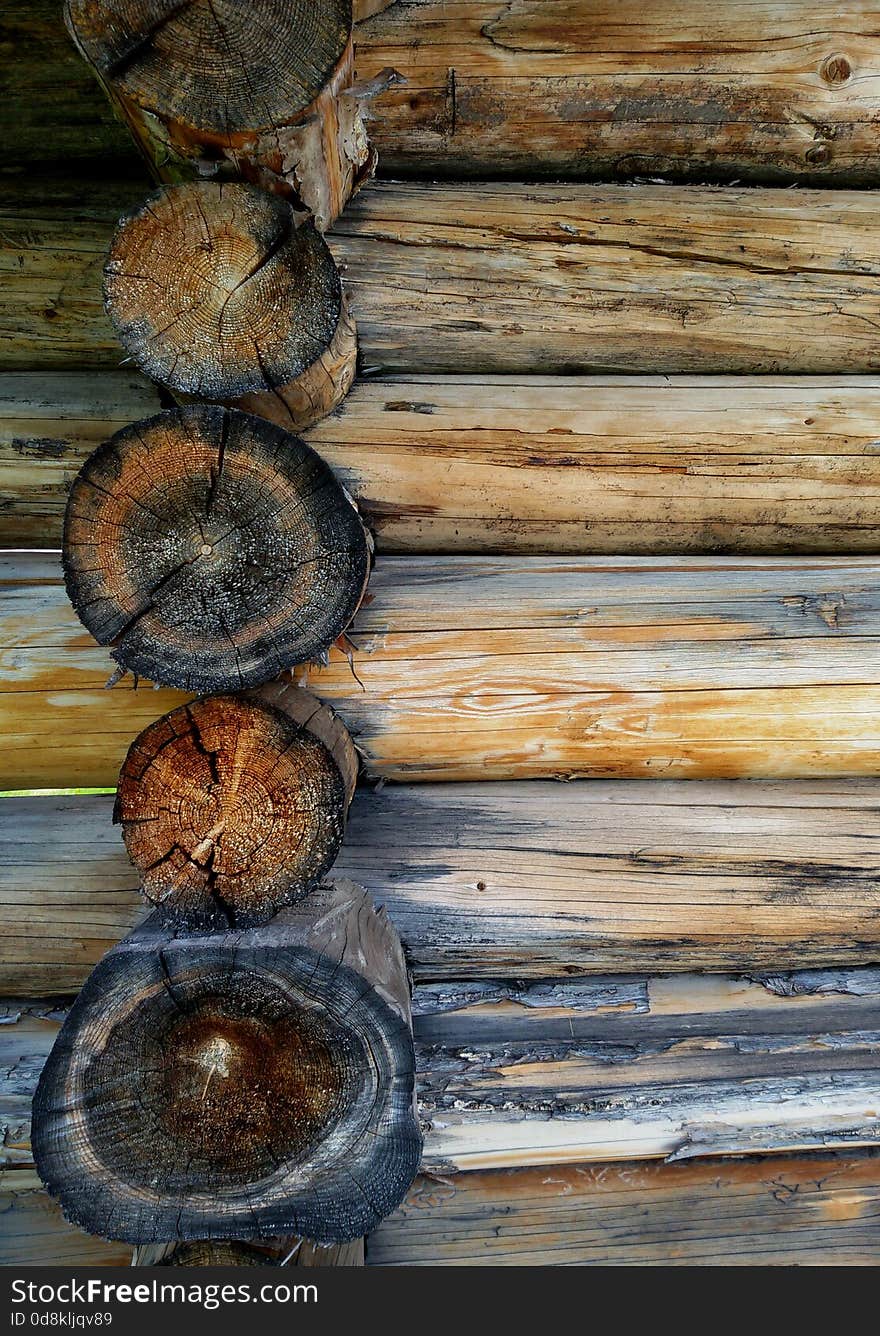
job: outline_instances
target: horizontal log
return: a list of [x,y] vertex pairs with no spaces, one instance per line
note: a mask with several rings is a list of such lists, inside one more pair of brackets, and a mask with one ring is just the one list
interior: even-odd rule
[[402,1208],[384,1221],[368,1241],[367,1265],[425,1265],[486,1266],[609,1265],[659,1266],[875,1265],[880,1238],[880,1155],[864,1152],[670,1164],[640,1163],[523,1168],[417,1180]]
[[[417,980],[538,978],[563,970],[573,973],[638,972],[649,960],[653,970],[760,970],[861,965],[880,958],[880,898],[874,816],[880,805],[880,782],[693,783],[586,781],[563,786],[547,783],[399,786],[359,791],[352,805],[346,837],[333,874],[362,882],[392,916]],[[118,829],[113,827],[111,795],[0,799],[0,993],[35,996],[74,993],[103,954],[135,925],[145,911]],[[635,986],[629,1002],[641,1006],[644,990]]]
[[[542,0],[456,0],[355,0],[356,18],[386,8],[357,31],[357,73],[365,81],[391,66],[407,80],[371,101],[370,133],[380,152],[380,167],[397,174],[580,177],[643,174],[683,177],[876,182],[877,6],[869,0],[852,0],[831,10],[811,0],[730,7],[672,0],[644,5],[568,0],[549,11]],[[20,0],[8,8],[0,32],[12,84],[0,111],[5,163],[32,171],[73,164],[135,168],[134,151],[64,31],[58,0]]]
[[[329,238],[335,258],[344,268],[358,326],[362,371],[417,373],[697,372],[855,374],[880,368],[876,315],[880,293],[880,270],[875,255],[875,207],[870,192],[709,189],[661,186],[521,186],[376,182],[358,195]],[[83,187],[76,195],[61,187],[51,209],[37,196],[0,209],[0,370],[116,366],[123,356],[101,306],[100,274],[112,227],[123,209],[137,203],[144,192],[115,184]]]
[[358,36],[358,73],[367,79],[390,64],[405,78],[374,101],[370,126],[384,169],[394,173],[558,178],[645,174],[704,180],[712,178],[847,180],[876,184],[878,9],[870,0],[856,0],[830,9],[814,0],[719,6],[708,0],[565,0],[548,6],[544,0],[399,0],[387,12],[363,27]]
[[[876,774],[880,765],[880,609],[876,558],[596,558],[388,557],[377,564],[366,603],[352,625],[353,658],[334,648],[328,666],[297,671],[302,682],[337,709],[363,755],[367,776],[400,780],[474,780],[524,778],[828,778]],[[0,559],[0,727],[5,737],[0,788],[13,789],[113,786],[130,740],[149,722],[185,699],[182,693],[118,687],[106,692],[111,660],[78,623],[62,588],[58,558],[25,553]]]
[[[820,552],[875,551],[880,515],[880,382],[875,378],[622,378],[603,375],[587,378],[409,376],[358,382],[338,411],[305,434],[353,494],[382,552],[654,553],[695,551]],[[0,373],[0,546],[59,547],[67,489],[85,457],[114,431],[160,408],[156,390],[130,372]]]
[[[778,977],[763,982],[720,976],[606,978],[601,988],[563,979],[545,981],[544,986],[449,984],[414,991],[419,1112],[426,1135],[422,1169],[435,1173],[531,1165],[654,1158],[689,1160],[721,1155],[873,1145],[880,1141],[880,1113],[876,1099],[880,1046],[876,1024],[878,977],[875,970],[813,981],[816,991],[803,996],[795,982]],[[8,1157],[29,1166],[28,1100],[61,1019],[24,1004],[12,1012],[8,1073],[0,1073],[0,1116],[7,1126]],[[641,998],[633,1000],[633,983],[640,984]]]
[[84,1233],[65,1220],[58,1205],[48,1196],[35,1170],[0,1170],[0,1265],[20,1267],[31,1266],[84,1267],[131,1266],[131,1248],[123,1244],[109,1242]]

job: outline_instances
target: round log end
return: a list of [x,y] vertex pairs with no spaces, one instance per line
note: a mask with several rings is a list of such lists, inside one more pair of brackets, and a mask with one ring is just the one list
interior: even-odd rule
[[304,898],[333,866],[342,841],[350,798],[351,740],[338,731],[331,737],[322,725],[325,708],[306,696],[300,720],[290,711],[255,697],[216,696],[193,701],[151,724],[132,744],[120,774],[113,819],[121,824],[128,855],[140,874],[143,894],[167,916],[202,926],[236,926],[268,920],[280,907]]
[[370,567],[370,541],[355,507],[324,461],[302,441],[267,421],[226,408],[201,405],[166,412],[122,430],[89,457],[73,484],[67,506],[63,540],[65,576],[70,599],[84,625],[124,669],[164,685],[200,693],[243,689],[269,680],[288,667],[318,659],[347,627],[363,598]]
[[82,53],[116,95],[179,126],[227,142],[300,120],[334,73],[352,38],[352,0],[231,0],[66,0],[65,15],[69,30]]
[[340,275],[324,239],[311,221],[300,222],[287,200],[247,184],[204,181],[163,188],[118,225],[104,270],[104,304],[124,349],[144,372],[176,393],[229,403],[249,394],[281,395],[332,348],[341,320],[351,324],[344,310]]
[[123,942],[103,959],[76,1000],[42,1073],[34,1101],[33,1148],[38,1171],[70,1221],[90,1232],[132,1244],[299,1235],[327,1245],[361,1237],[400,1203],[417,1170],[422,1145],[413,1107],[414,1069],[412,1038],[406,1023],[359,974],[290,939],[275,924],[250,932]]
[[247,1267],[258,1266],[263,1267],[277,1265],[277,1260],[260,1249],[242,1242],[217,1240],[213,1241],[205,1240],[179,1245],[155,1265],[167,1267]]

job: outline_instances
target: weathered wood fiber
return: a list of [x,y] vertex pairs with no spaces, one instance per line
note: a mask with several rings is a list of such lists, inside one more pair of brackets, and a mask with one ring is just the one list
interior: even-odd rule
[[65,1221],[59,1207],[48,1195],[35,1171],[19,1169],[0,1169],[0,1264],[6,1267],[50,1266],[125,1267],[131,1265],[131,1248],[123,1244],[109,1242],[84,1233]]
[[[871,558],[386,558],[376,565],[369,602],[352,623],[353,658],[334,648],[328,666],[299,671],[300,682],[334,707],[363,755],[366,775],[397,780],[548,778],[826,778],[876,774],[880,763],[880,612],[877,599],[878,562]],[[181,701],[180,693],[104,688],[110,659],[82,633],[64,595],[54,555],[23,554],[4,557],[0,566],[0,725],[6,740],[0,780],[3,789],[113,786],[128,743],[143,725]]]
[[[432,1172],[662,1157],[684,1160],[722,1155],[873,1145],[880,1141],[880,1113],[876,1098],[880,1052],[876,1023],[878,976],[872,971],[814,976],[801,993],[799,978],[755,980],[726,976],[606,977],[601,987],[565,979],[546,980],[542,986],[454,984],[415,990],[414,1010],[419,1108],[425,1133],[423,1169]],[[27,1165],[27,1089],[37,1078],[52,1039],[41,1017],[34,1027],[26,1003],[15,1029],[18,1058],[0,1083],[0,1114],[17,1127],[17,1158]]]
[[[660,173],[680,176],[876,181],[877,6],[860,0],[830,9],[809,0],[723,8],[682,0],[639,6],[571,0],[548,11],[543,0],[486,0],[455,4],[436,0],[355,0],[356,19],[386,7],[387,12],[356,31],[358,76],[363,79],[394,66],[407,80],[371,103],[370,135],[380,148],[380,167],[398,174],[565,176]],[[22,167],[108,164],[137,167],[133,150],[64,30],[58,0],[14,0],[0,27],[11,85],[0,111],[5,163]]]
[[[871,192],[709,189],[660,186],[402,184],[387,182],[365,188],[338,222],[329,242],[337,262],[344,264],[358,330],[363,370],[427,373],[694,372],[857,374],[880,368],[876,315],[880,293],[875,201]],[[27,196],[0,211],[3,247],[0,257],[0,370],[117,366],[121,355],[101,306],[99,273],[118,214],[143,197],[112,183],[70,196],[62,187],[57,207]]]
[[402,1207],[380,1225],[368,1241],[367,1265],[494,1265],[829,1266],[876,1265],[880,1236],[880,1157],[870,1152],[794,1156],[684,1164],[634,1163],[527,1168],[418,1179]]
[[69,1219],[92,1233],[137,1244],[301,1235],[325,1245],[359,1239],[401,1202],[418,1169],[423,1144],[416,1119],[409,985],[401,944],[384,910],[376,910],[364,889],[340,880],[258,929],[197,934],[171,931],[157,914],[104,957],[69,1010],[39,1077],[32,1108],[33,1156],[40,1176]]
[[[576,972],[703,969],[742,970],[859,965],[880,958],[880,900],[875,832],[880,786],[876,780],[767,783],[589,781],[563,786],[550,783],[387,786],[377,793],[362,789],[355,798],[335,873],[359,880],[388,911],[401,934],[416,979],[540,978],[561,969]],[[143,912],[134,874],[112,821],[112,795],[0,799],[0,993],[37,996],[74,993],[103,954],[132,928]]]
[[358,33],[358,74],[367,78],[390,64],[406,78],[375,101],[370,126],[385,171],[412,174],[578,178],[658,174],[701,180],[720,177],[765,180],[877,181],[878,6],[870,0],[856,0],[831,8],[811,0],[719,6],[708,0],[553,0],[455,0],[401,0]]
[[[880,518],[880,382],[875,378],[604,377],[393,377],[358,382],[340,410],[307,433],[306,439],[329,462],[357,502],[381,552],[510,552],[653,553],[697,551],[802,552],[874,552]],[[159,410],[157,392],[131,373],[0,373],[0,546],[59,547],[67,487],[87,454],[121,427]]]
[[92,69],[157,177],[172,181],[212,174],[245,178],[290,197],[297,207],[310,211],[323,231],[375,166],[375,155],[368,146],[358,97],[349,95],[354,66],[351,0],[315,0],[293,7],[281,0],[252,0],[244,13],[236,0],[214,0],[207,5],[139,3],[135,0],[64,0],[64,19],[76,47]]

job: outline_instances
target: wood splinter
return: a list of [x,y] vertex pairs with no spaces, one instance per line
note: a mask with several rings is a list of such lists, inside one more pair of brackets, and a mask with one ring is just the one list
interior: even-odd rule
[[356,377],[357,333],[338,270],[326,244],[312,223],[300,220],[286,201],[248,185],[204,182],[162,189],[120,222],[104,270],[104,304],[125,351],[146,374],[176,395],[220,402],[261,415],[292,431],[300,431],[322,419],[344,399]]
[[83,624],[123,668],[158,683],[200,693],[253,688],[295,665],[319,659],[345,630],[361,602],[369,575],[372,544],[354,505],[329,468],[305,443],[263,419],[219,407],[200,405],[165,412],[120,431],[90,456],[72,485],[64,522],[64,568],[69,597]]
[[331,710],[305,693],[283,683],[245,697],[220,696],[198,699],[173,711],[144,730],[132,745],[121,770],[113,820],[122,826],[127,853],[140,872],[142,894],[168,916],[202,926],[241,926],[267,920],[282,906],[306,896],[332,867],[340,848],[359,766],[352,741]]
[[250,0],[80,0],[65,0],[65,19],[75,45],[93,70],[159,180],[178,181],[205,174],[240,177],[289,196],[296,205],[312,213],[320,230],[327,229],[375,167],[353,82],[352,0]]
[[37,1171],[70,1220],[87,1231],[132,1244],[300,1236],[325,1245],[361,1238],[400,1203],[414,1178],[422,1152],[414,1101],[414,1061],[408,979],[400,941],[385,914],[360,887],[341,881],[256,929],[224,933],[172,933],[156,915],[105,956],[77,997],[42,1073],[34,1101],[32,1139]]

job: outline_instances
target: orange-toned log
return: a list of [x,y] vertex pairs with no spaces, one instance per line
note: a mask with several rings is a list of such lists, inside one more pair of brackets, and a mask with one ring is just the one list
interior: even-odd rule
[[[877,377],[595,377],[407,376],[358,381],[339,410],[311,429],[306,439],[331,466],[353,496],[381,552],[638,553],[732,551],[779,553],[875,551],[880,517],[880,382]],[[0,373],[0,545],[58,547],[67,488],[90,450],[124,425],[158,410],[157,392],[132,372],[62,373]]]

